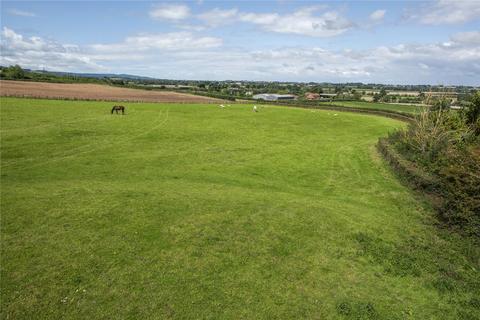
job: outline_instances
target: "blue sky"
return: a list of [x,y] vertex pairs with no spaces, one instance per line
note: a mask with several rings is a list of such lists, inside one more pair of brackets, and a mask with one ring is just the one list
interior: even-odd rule
[[313,81],[415,84],[457,84],[480,85],[480,2],[445,0],[423,1],[329,1],[203,1],[182,2],[112,1],[1,1],[1,65],[19,64],[28,68],[78,72],[127,73],[172,79]]

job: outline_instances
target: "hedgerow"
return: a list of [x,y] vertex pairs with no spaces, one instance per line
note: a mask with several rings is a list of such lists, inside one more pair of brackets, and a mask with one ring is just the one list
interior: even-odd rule
[[379,141],[378,148],[400,175],[407,176],[413,186],[424,191],[435,194],[440,200],[436,206],[440,219],[447,225],[463,231],[470,235],[480,237],[480,138],[479,117],[480,93],[478,92],[471,98],[472,102],[468,109],[458,112],[442,108],[434,108],[429,111],[425,111],[415,117],[406,129],[397,131],[385,139]]

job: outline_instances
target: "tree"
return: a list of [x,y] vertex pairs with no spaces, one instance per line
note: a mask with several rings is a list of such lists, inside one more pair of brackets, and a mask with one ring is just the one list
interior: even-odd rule
[[313,86],[309,91],[313,93],[319,93],[319,94],[323,93],[322,87],[320,86]]
[[362,97],[362,94],[359,92],[357,91],[353,93],[353,96],[354,100],[360,101]]
[[380,94],[380,98],[384,98],[387,94],[387,92],[383,87],[380,91],[379,96]]
[[386,89],[382,88],[379,93],[374,95],[373,100],[375,102],[383,101],[387,95]]
[[15,66],[10,66],[5,69],[4,70],[3,72],[5,76],[5,78],[16,79],[21,79],[25,78],[25,73],[23,69],[18,65],[13,65]]

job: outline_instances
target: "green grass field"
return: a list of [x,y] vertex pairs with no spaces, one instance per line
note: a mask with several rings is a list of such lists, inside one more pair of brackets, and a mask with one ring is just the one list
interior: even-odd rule
[[335,105],[347,107],[362,108],[381,110],[401,112],[405,113],[416,114],[422,111],[424,107],[412,105],[393,104],[381,103],[368,102],[356,101],[337,101],[339,102],[323,103],[326,105]]
[[112,103],[1,98],[1,309],[3,319],[387,319],[478,319],[480,315],[479,251],[473,243],[434,225],[433,212],[422,200],[399,182],[379,156],[374,146],[378,138],[405,124],[392,119],[360,114],[265,106],[256,114],[248,107],[237,105],[224,109],[211,105],[173,105],[127,103],[127,116],[113,116],[108,113]]

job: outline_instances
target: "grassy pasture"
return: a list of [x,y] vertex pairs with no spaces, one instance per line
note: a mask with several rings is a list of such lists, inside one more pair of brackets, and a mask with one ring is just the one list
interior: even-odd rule
[[316,319],[479,319],[479,258],[478,247],[433,225],[431,210],[396,179],[377,154],[374,145],[379,137],[404,124],[388,118],[359,114],[264,106],[256,114],[240,104],[222,110],[214,105],[191,105],[128,103],[126,116],[113,116],[108,113],[112,103],[1,98],[1,311],[4,319]]
[[424,108],[420,106],[410,105],[397,104],[377,103],[372,102],[352,101],[339,101],[337,102],[325,103],[328,105],[337,105],[346,107],[361,108],[373,109],[389,111],[393,111],[407,113],[415,114],[420,112]]

